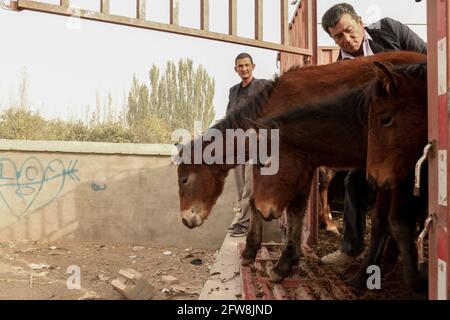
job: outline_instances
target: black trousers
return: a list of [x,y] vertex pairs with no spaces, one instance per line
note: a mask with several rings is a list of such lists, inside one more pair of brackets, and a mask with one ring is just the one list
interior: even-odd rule
[[343,240],[341,244],[341,251],[351,256],[359,255],[364,249],[364,235],[366,227],[366,212],[374,205],[376,198],[376,192],[369,187],[366,181],[365,170],[361,169],[351,169],[344,180],[345,189],[343,227]]

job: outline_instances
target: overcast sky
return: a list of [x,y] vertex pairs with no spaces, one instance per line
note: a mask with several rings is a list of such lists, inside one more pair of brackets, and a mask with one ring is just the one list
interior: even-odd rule
[[[67,119],[70,115],[83,119],[86,105],[94,109],[97,91],[103,100],[111,92],[114,105],[119,109],[123,104],[125,93],[129,90],[134,73],[142,81],[148,82],[148,71],[153,63],[164,69],[167,60],[192,59],[196,65],[202,64],[216,82],[216,93],[214,101],[217,119],[223,117],[228,99],[228,89],[240,80],[233,70],[235,56],[241,52],[248,52],[253,56],[256,64],[255,78],[271,78],[278,70],[276,64],[276,52],[260,49],[154,31],[26,11],[12,12],[0,9],[1,50],[0,59],[0,105],[3,109],[16,94],[21,74],[25,69],[30,81],[30,95],[31,107],[47,117]],[[389,0],[349,1],[366,22],[372,22],[387,15],[409,25],[426,41],[426,0],[418,3],[412,0]],[[264,0],[264,40],[279,42],[279,0]],[[254,0],[238,0],[238,35],[253,38]],[[210,30],[227,33],[227,0],[212,0],[210,4]],[[199,0],[180,0],[180,25],[199,28]],[[169,9],[168,0],[149,1],[146,19],[161,22],[168,22]],[[120,15],[132,16],[135,9],[135,0],[111,0],[111,12]],[[99,0],[71,0],[73,6],[97,11]],[[342,1],[327,0],[318,0],[318,22],[329,6]],[[320,45],[334,44],[319,26],[318,39]],[[42,0],[41,2],[58,3],[59,0]],[[294,8],[291,4],[290,9],[291,16]]]

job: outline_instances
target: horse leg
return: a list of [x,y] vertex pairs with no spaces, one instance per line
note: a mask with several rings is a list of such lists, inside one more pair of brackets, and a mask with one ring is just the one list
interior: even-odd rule
[[368,276],[367,271],[368,267],[372,265],[380,265],[381,263],[382,255],[388,235],[387,229],[388,223],[388,217],[390,201],[390,192],[381,190],[377,192],[376,205],[371,216],[371,226],[369,247],[365,255],[364,260],[357,274],[347,282],[350,285],[357,288],[365,288]]
[[294,201],[290,203],[287,209],[287,235],[281,255],[277,263],[272,270],[269,276],[271,281],[275,282],[279,282],[289,275],[294,265],[298,264],[300,257],[300,249],[299,244],[301,240],[301,234],[304,216],[308,197],[308,193],[305,193],[298,195]]
[[383,255],[382,260],[385,264],[391,266],[395,265],[396,262],[399,255],[399,250],[397,244],[392,236],[389,236],[387,242],[385,250]]
[[242,254],[241,264],[245,266],[251,264],[255,260],[257,253],[261,246],[262,238],[263,223],[262,216],[258,214],[255,205],[255,204],[253,196],[250,200],[250,212],[251,212],[249,229],[248,234],[246,240],[246,244]]
[[328,199],[328,189],[331,181],[334,177],[336,173],[335,170],[328,168],[324,167],[320,167],[319,170],[319,226],[324,226],[327,231],[332,232],[339,235],[339,232],[337,227],[334,223],[332,219],[331,211]]
[[388,219],[391,233],[397,243],[400,254],[402,256],[404,277],[406,284],[413,292],[415,291],[418,278],[417,258],[417,252],[414,240],[415,236],[415,223],[414,214],[411,214],[414,209],[408,207],[408,196],[405,200],[405,191],[398,188],[392,190],[392,197],[391,206]]

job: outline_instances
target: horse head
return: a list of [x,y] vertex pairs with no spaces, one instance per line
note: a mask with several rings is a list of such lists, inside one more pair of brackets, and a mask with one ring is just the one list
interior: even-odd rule
[[367,88],[367,93],[371,98],[369,105],[367,167],[368,180],[382,188],[394,188],[410,174],[427,141],[427,94],[426,63],[395,66],[389,66],[379,62],[374,62],[377,77]]

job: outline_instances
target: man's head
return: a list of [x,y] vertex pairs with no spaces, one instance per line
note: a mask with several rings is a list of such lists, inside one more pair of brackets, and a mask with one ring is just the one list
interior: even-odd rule
[[361,17],[357,15],[356,11],[350,4],[344,3],[339,3],[327,10],[322,19],[322,27],[333,39],[340,48],[351,54],[357,53],[361,48],[364,37],[364,26]]
[[253,71],[255,68],[255,64],[253,64],[253,60],[251,56],[249,54],[245,53],[241,53],[236,57],[235,62],[235,66],[234,68],[237,74],[239,75],[243,82],[247,83],[251,81],[253,78]]

